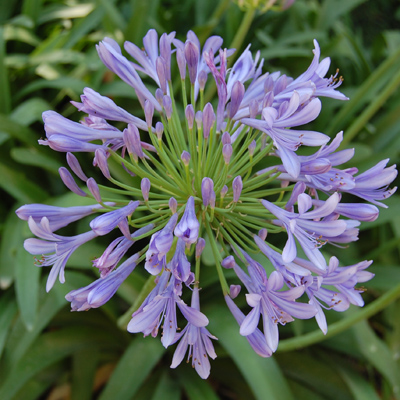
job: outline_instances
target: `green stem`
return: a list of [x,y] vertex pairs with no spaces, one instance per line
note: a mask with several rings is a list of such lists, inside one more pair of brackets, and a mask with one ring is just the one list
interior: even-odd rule
[[295,350],[309,346],[322,341],[343,332],[359,322],[369,318],[385,308],[394,301],[400,298],[400,284],[399,284],[371,303],[359,311],[341,320],[330,325],[327,333],[325,336],[320,329],[291,339],[282,340],[279,345],[278,351],[282,352]]
[[246,35],[248,32],[253,21],[257,9],[250,9],[246,11],[243,19],[229,48],[233,48],[237,50],[229,59],[227,63],[229,68],[233,62],[236,58],[242,45]]
[[229,292],[229,288],[222,270],[221,262],[222,258],[220,253],[218,249],[216,241],[211,229],[210,225],[207,221],[205,224],[207,235],[211,245],[215,260],[215,263],[222,290],[224,295],[228,294]]
[[342,108],[335,118],[329,129],[326,133],[331,136],[338,131],[340,126],[343,126],[343,124],[357,109],[359,104],[364,104],[363,100],[365,99],[368,93],[371,89],[373,87],[389,72],[392,67],[398,63],[400,56],[400,47],[378,67],[366,80],[347,104],[346,106]]
[[128,324],[130,320],[133,313],[138,309],[140,305],[145,299],[151,291],[155,286],[155,281],[154,283],[155,278],[154,276],[150,276],[143,287],[136,299],[133,305],[118,319],[117,323],[120,328],[126,330]]
[[384,89],[380,91],[378,95],[374,99],[355,121],[354,121],[346,131],[342,142],[340,147],[345,147],[361,130],[375,114],[382,106],[392,94],[397,89],[400,84],[400,69],[391,81],[390,80]]
[[[246,35],[250,28],[254,18],[256,11],[255,9],[249,9],[245,14],[237,31],[229,47],[227,48],[232,48],[236,49],[235,54],[231,55],[227,62],[227,67],[229,68],[235,60],[238,55],[239,55],[239,51],[242,45]],[[205,102],[209,102],[212,98],[216,90],[216,86],[212,86],[206,91],[205,98]]]

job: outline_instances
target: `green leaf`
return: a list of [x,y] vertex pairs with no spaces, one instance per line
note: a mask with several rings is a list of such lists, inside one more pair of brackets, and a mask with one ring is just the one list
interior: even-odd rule
[[95,29],[99,24],[105,13],[104,7],[96,7],[92,12],[85,17],[81,19],[76,21],[72,28],[69,32],[67,37],[65,40],[64,48],[68,49],[72,47],[83,38],[91,31]]
[[94,348],[76,352],[73,356],[72,385],[71,399],[72,398],[83,400],[92,398],[92,394],[96,369],[99,359],[99,353],[97,348]]
[[24,126],[28,126],[34,122],[42,120],[42,113],[47,110],[51,108],[50,104],[46,101],[38,97],[34,97],[27,100],[18,105],[13,111],[10,116],[10,119],[19,124]]
[[38,24],[43,24],[43,23],[57,19],[63,19],[82,18],[87,16],[96,6],[92,3],[88,3],[84,4],[77,4],[73,6],[69,5],[64,5],[56,4],[53,6],[49,6],[44,9],[40,16],[38,20]]
[[95,328],[90,328],[83,326],[78,327],[64,328],[64,329],[43,334],[36,340],[34,344],[24,355],[14,368],[12,368],[0,388],[0,398],[4,400],[12,398],[18,390],[22,388],[25,383],[39,372],[55,363],[76,352],[85,349],[95,348],[100,344],[107,344],[111,347],[115,346],[107,334]]
[[7,192],[17,200],[23,203],[31,203],[40,202],[45,199],[46,195],[42,189],[32,182],[22,173],[10,168],[2,163],[0,163],[0,176],[2,177],[0,180],[0,187]]
[[[150,337],[145,338],[138,336],[134,338],[122,357],[98,400],[106,400],[113,398],[120,400],[128,400],[132,399],[139,388],[143,383],[154,367],[163,355],[165,350],[159,341]],[[127,373],[134,378],[135,379],[127,379]]]
[[66,76],[66,77],[59,78],[52,80],[38,79],[27,85],[19,92],[17,98],[21,98],[33,92],[43,89],[51,88],[54,89],[59,89],[61,90],[67,88],[78,94],[82,93],[83,89],[86,85],[83,81],[79,79]]
[[400,371],[390,349],[388,347],[375,333],[365,320],[352,327],[352,329],[356,337],[359,348],[359,350],[364,356],[390,383],[396,399],[400,399]]
[[140,45],[142,39],[146,33],[151,27],[150,21],[155,15],[158,9],[159,0],[153,0],[141,1],[131,0],[131,17],[127,25],[127,28],[125,32],[125,38],[135,43]]
[[33,256],[25,250],[23,246],[20,246],[17,251],[15,270],[16,288],[16,295],[19,308],[21,313],[21,317],[28,331],[32,330],[37,316],[38,302],[40,269],[33,264]]
[[321,11],[319,15],[318,27],[325,30],[329,29],[336,20],[341,16],[351,11],[352,9],[365,2],[367,0],[327,0],[322,3]]
[[223,305],[219,304],[219,308],[215,303],[213,307],[204,311],[210,320],[209,330],[218,337],[220,343],[229,354],[242,374],[257,399],[261,400],[265,400],[265,393],[268,393],[268,399],[271,400],[275,399],[279,400],[284,398],[288,400],[293,399],[290,389],[279,367],[273,357],[267,358],[263,358],[259,356],[253,351],[246,338],[239,334],[239,327],[233,317]]
[[27,15],[29,17],[36,23],[37,20],[42,11],[42,4],[43,0],[24,0],[22,10],[23,14]]
[[0,127],[1,131],[6,133],[24,143],[30,145],[37,143],[36,141],[38,138],[34,131],[14,121],[9,117],[3,114],[0,114]]
[[38,148],[20,148],[13,148],[10,153],[10,154],[13,159],[21,164],[29,165],[38,167],[48,171],[58,176],[58,170],[60,166],[59,162],[55,160],[51,157],[47,155],[42,153]]
[[166,400],[177,400],[181,399],[181,392],[178,385],[177,385],[175,380],[173,380],[169,371],[164,371],[161,377],[158,382],[156,389],[152,396],[151,400],[157,400],[161,399]]
[[9,24],[4,26],[4,37],[6,41],[15,40],[34,46],[39,45],[40,41],[34,34],[27,29],[25,28]]
[[15,211],[11,210],[5,222],[2,234],[2,239],[0,247],[0,289],[6,289],[11,285],[14,279],[15,270],[14,269],[17,263],[17,252],[19,248],[23,247],[24,236],[23,232],[27,223],[21,220],[15,215]]
[[1,89],[0,104],[0,113],[9,114],[11,107],[11,96],[8,77],[8,73],[5,61],[6,55],[5,41],[4,34],[4,27],[0,26],[0,85]]
[[112,24],[114,29],[124,30],[127,26],[127,22],[124,18],[122,14],[119,10],[119,7],[116,6],[112,3],[115,3],[115,0],[96,0],[100,3],[101,7],[105,9],[107,18]]
[[0,318],[0,358],[3,351],[5,342],[12,322],[17,312],[17,305],[14,299],[13,300],[13,295],[12,291],[10,291],[0,297],[0,311],[1,309]]
[[[64,285],[57,283],[49,293],[44,293],[45,282],[47,277],[41,282],[42,296],[38,313],[33,329],[28,332],[20,317],[15,323],[7,341],[5,353],[4,362],[0,367],[0,375],[4,373],[16,365],[40,334],[59,310],[66,305],[65,295],[73,289],[85,286],[91,282],[90,279],[80,274],[69,272],[68,279]],[[77,284],[73,285],[74,281]]]
[[349,368],[343,363],[337,363],[337,370],[341,376],[348,386],[353,395],[354,400],[379,400],[380,396],[376,392],[371,384],[360,375],[353,370]]
[[219,400],[219,397],[215,393],[210,385],[206,380],[202,380],[197,374],[194,370],[186,367],[179,370],[179,380],[184,389],[189,400],[201,400],[205,399],[210,400]]

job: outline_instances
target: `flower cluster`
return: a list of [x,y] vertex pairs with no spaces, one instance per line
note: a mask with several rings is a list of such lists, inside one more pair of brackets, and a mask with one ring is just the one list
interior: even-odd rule
[[[59,169],[61,180],[73,193],[93,199],[93,205],[66,208],[37,204],[24,205],[17,210],[18,217],[28,221],[32,233],[38,237],[25,240],[25,250],[39,257],[37,264],[52,267],[46,284],[48,292],[57,281],[64,282],[64,270],[69,257],[80,246],[98,236],[120,233],[93,263],[100,277],[86,287],[71,291],[66,297],[75,312],[99,307],[109,300],[137,266],[143,264],[154,284],[144,287],[143,302],[133,314],[127,328],[129,332],[155,336],[162,330],[162,344],[166,347],[178,342],[171,367],[175,368],[187,356],[200,376],[205,379],[210,373],[209,357],[216,358],[212,341],[217,339],[207,330],[208,318],[200,311],[201,259],[206,244],[215,259],[215,266],[227,305],[240,326],[239,331],[259,355],[268,358],[277,348],[279,339],[278,326],[294,320],[315,318],[322,331],[327,332],[324,310],[344,311],[351,304],[364,305],[356,283],[368,281],[374,275],[364,270],[372,263],[365,261],[349,266],[340,266],[336,256],[327,261],[321,249],[328,244],[344,244],[357,240],[360,221],[373,221],[379,216],[378,206],[385,207],[382,201],[395,191],[387,188],[397,175],[396,166],[386,167],[387,159],[360,175],[356,168],[339,168],[353,157],[353,150],[338,150],[343,137],[341,132],[331,141],[325,134],[298,128],[316,119],[321,109],[321,96],[347,100],[338,89],[342,80],[336,76],[325,77],[330,65],[329,57],[321,61],[318,43],[314,41],[314,57],[308,69],[296,79],[278,73],[262,73],[263,61],[257,52],[254,57],[248,46],[231,68],[227,69],[227,59],[235,50],[223,49],[221,37],[211,36],[202,47],[197,36],[189,31],[185,42],[175,39],[175,33],[164,34],[159,38],[155,30],[150,30],[143,39],[143,50],[132,43],[124,42],[127,58],[114,40],[106,38],[96,47],[102,62],[133,89],[143,109],[142,118],[131,114],[92,89],[85,88],[80,102],[71,102],[79,110],[89,115],[78,124],[50,110],[43,114],[47,139],[38,142],[65,154],[69,168]],[[93,161],[110,185],[103,185],[86,175],[74,153],[93,153]],[[224,273],[226,268],[233,269],[247,291],[246,300],[251,310],[245,315],[233,301],[240,293],[240,285],[228,285]],[[55,234],[59,229],[90,215],[95,215],[84,233],[71,237]],[[110,160],[116,161],[127,175],[124,183],[115,178],[109,167]],[[268,277],[265,268],[251,256],[261,251],[275,270]],[[207,103],[205,91],[215,83],[217,92],[215,101]],[[367,202],[342,203],[342,192]],[[134,255],[130,250],[134,242],[143,239],[144,247]],[[276,234],[287,240],[282,250],[274,246]],[[171,70],[173,58],[180,73],[173,85]],[[301,155],[301,146],[317,147],[312,155]],[[185,291],[193,294],[190,306],[181,299]],[[143,78],[152,80],[157,89],[153,92],[144,83]],[[140,188],[125,182],[140,178]],[[180,332],[178,326],[184,319],[188,324]],[[269,167],[259,170],[260,161]],[[78,185],[70,170],[83,184]]]

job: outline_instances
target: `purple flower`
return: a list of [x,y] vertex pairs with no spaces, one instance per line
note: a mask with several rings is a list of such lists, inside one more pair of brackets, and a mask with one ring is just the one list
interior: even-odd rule
[[70,292],[65,296],[66,300],[70,301],[72,311],[85,311],[91,308],[97,308],[108,302],[118,289],[119,287],[136,267],[136,261],[140,257],[136,254],[129,258],[116,270],[106,276],[99,279],[87,286]]
[[123,219],[131,215],[135,210],[139,204],[139,201],[130,201],[128,205],[117,210],[111,211],[97,217],[90,222],[90,226],[95,233],[100,236],[105,235],[112,231]]
[[285,227],[288,235],[288,240],[283,250],[282,256],[285,263],[293,261],[297,253],[294,237],[296,237],[308,258],[317,266],[322,270],[326,270],[326,262],[319,249],[324,243],[320,241],[319,236],[323,236],[335,238],[342,234],[347,228],[346,222],[341,220],[325,221],[317,221],[314,219],[319,219],[331,214],[335,209],[339,201],[339,196],[336,192],[326,200],[324,205],[316,209],[307,212],[313,202],[307,194],[298,195],[299,213],[289,212],[280,208],[266,200],[262,200],[262,204],[273,214],[279,219],[273,223]]
[[189,245],[195,243],[198,237],[200,224],[199,223],[195,213],[195,203],[192,195],[188,200],[186,206],[185,211],[180,221],[175,228],[174,232],[175,236],[183,239],[185,243]]
[[273,140],[274,144],[279,152],[279,155],[286,170],[289,174],[296,178],[300,172],[300,162],[297,156],[294,152],[302,145],[311,146],[319,146],[328,142],[329,137],[321,133],[312,131],[300,131],[291,129],[287,129],[308,123],[313,120],[319,115],[321,108],[321,103],[319,99],[313,99],[304,106],[302,106],[301,99],[296,90],[292,95],[289,102],[284,103],[278,110],[273,107],[265,107],[262,112],[263,120],[245,118],[240,121],[247,125],[266,133]]
[[106,38],[96,46],[100,58],[105,65],[109,69],[121,78],[126,83],[134,88],[138,97],[144,100],[149,100],[153,105],[156,110],[161,111],[161,107],[155,98],[143,83],[135,69],[135,65],[129,61],[122,55],[120,47],[113,39]]
[[222,38],[218,36],[212,36],[207,39],[201,52],[201,48],[199,39],[193,31],[189,31],[187,34],[187,40],[185,44],[179,40],[175,39],[173,40],[173,44],[178,48],[184,49],[186,53],[186,49],[189,44],[191,48],[190,54],[186,54],[186,61],[187,61],[189,71],[189,75],[191,72],[191,68],[190,64],[197,62],[196,69],[193,65],[192,69],[196,75],[190,77],[191,82],[195,84],[195,98],[196,100],[199,90],[198,77],[201,71],[209,72],[209,69],[206,64],[204,60],[204,53],[209,54],[210,50],[214,54],[218,52],[223,42]]
[[[38,225],[44,216],[48,221],[50,230],[53,232],[74,222],[94,213],[104,208],[99,204],[85,206],[65,207],[61,207],[39,204],[30,204],[19,207],[16,211],[18,217],[23,220],[28,221],[30,216]],[[113,206],[116,204],[108,202],[107,205]]]
[[242,269],[235,263],[233,267],[239,278],[250,292],[246,296],[247,303],[254,309],[245,317],[240,327],[240,332],[244,337],[253,333],[257,328],[260,317],[262,313],[264,334],[269,348],[274,352],[278,345],[278,322],[283,325],[293,320],[292,316],[302,319],[307,319],[313,317],[317,311],[315,307],[309,304],[295,302],[304,292],[304,286],[298,286],[282,292],[278,291],[283,287],[284,282],[282,274],[276,271],[272,272],[268,280],[264,269],[260,264],[251,259],[248,255],[243,252],[246,258],[248,271],[250,276],[246,275]]
[[319,62],[320,54],[320,48],[318,42],[314,40],[315,49],[313,50],[314,56],[311,64],[306,72],[305,72],[297,78],[286,87],[286,92],[296,90],[305,83],[311,82],[314,86],[314,96],[319,96],[328,97],[341,100],[348,100],[348,98],[340,92],[335,90],[342,84],[342,78],[336,79],[337,74],[328,78],[324,78],[330,66],[330,58],[328,57]]
[[144,37],[143,40],[144,50],[141,50],[139,47],[132,43],[127,41],[123,44],[125,49],[140,65],[133,63],[132,64],[136,70],[141,72],[149,76],[160,86],[159,74],[157,72],[157,60],[160,59],[160,54],[166,65],[165,68],[166,77],[169,82],[170,78],[171,44],[175,36],[175,32],[168,34],[164,33],[158,42],[158,34],[154,29],[150,29]]
[[28,220],[29,227],[33,234],[42,239],[32,238],[26,239],[24,243],[24,248],[31,254],[35,255],[42,254],[42,257],[36,262],[41,266],[52,266],[47,282],[46,287],[47,292],[52,288],[58,275],[61,283],[65,283],[64,269],[69,257],[79,246],[93,239],[98,236],[94,231],[90,231],[71,237],[61,236],[53,233],[49,224],[49,220],[44,216],[38,224],[31,216]]
[[[361,307],[365,304],[360,294],[365,290],[356,288],[355,285],[360,282],[366,282],[373,278],[374,274],[364,270],[371,265],[372,261],[364,261],[354,265],[345,267],[339,267],[339,260],[335,257],[331,257],[327,271],[316,277],[307,277],[302,279],[302,283],[306,286],[306,292],[310,299],[310,303],[314,304],[318,310],[316,317],[317,323],[325,335],[328,329],[323,309],[333,309],[340,312],[344,311],[349,308],[350,303]],[[320,300],[328,306],[324,306],[319,300]],[[331,289],[332,286],[336,288],[336,291]]]
[[148,232],[154,228],[154,224],[150,224],[142,228],[131,234],[129,239],[124,236],[119,237],[113,241],[109,245],[100,257],[93,260],[93,266],[99,269],[101,278],[104,278],[110,274],[119,262],[129,249],[135,242],[135,238],[144,234]]
[[[235,89],[234,88],[237,83],[241,83],[242,84],[251,79],[254,81],[261,74],[263,65],[264,59],[260,59],[260,52],[258,51],[254,60],[253,59],[252,54],[249,49],[251,45],[249,45],[237,60],[231,69],[228,77],[227,86],[228,98],[235,97],[234,93]],[[248,86],[251,87],[252,83]]]
[[97,129],[72,121],[53,111],[45,111],[42,115],[47,138],[51,139],[53,135],[62,135],[66,137],[84,142],[89,142],[95,140],[104,140],[118,138],[122,138],[122,132],[117,129],[110,126],[111,129],[107,130],[103,129]]
[[361,174],[354,177],[354,188],[342,188],[342,190],[366,200],[381,207],[388,208],[385,204],[377,200],[385,200],[392,195],[396,190],[396,187],[388,190],[387,187],[396,178],[397,174],[396,165],[392,165],[391,167],[385,168],[389,160],[389,159],[381,161],[373,167]]
[[139,128],[146,131],[148,128],[146,122],[134,116],[115,104],[110,98],[101,95],[90,88],[84,88],[81,98],[82,103],[73,101],[71,102],[78,110],[94,116],[108,120],[117,121],[121,121],[134,124]]
[[106,147],[103,145],[89,143],[60,134],[53,134],[46,140],[38,140],[39,144],[47,146],[56,151],[63,152],[87,152],[91,153],[96,151],[98,149],[103,149]]
[[[203,326],[197,326],[190,322],[188,323],[181,333],[177,334],[174,340],[174,343],[180,341],[174,353],[171,365],[171,368],[176,368],[182,361],[189,347],[187,361],[191,360],[192,365],[201,378],[205,379],[209,376],[211,367],[208,358],[209,355],[213,360],[217,357],[211,339],[218,340],[215,336],[211,335],[209,331]],[[192,297],[191,307],[196,310],[200,311],[199,298],[199,290],[196,286],[193,290]]]
[[166,260],[166,255],[169,251],[172,245],[173,239],[173,231],[177,222],[178,214],[174,213],[168,222],[163,229],[159,231],[152,235],[150,242],[148,251],[146,253],[146,259],[145,268],[150,274],[155,275],[159,274],[165,264]]
[[162,341],[165,348],[175,342],[174,341],[177,330],[176,305],[187,321],[197,327],[203,327],[208,324],[208,320],[201,312],[194,308],[188,306],[179,298],[180,290],[180,283],[177,290],[175,287],[176,283],[175,277],[172,276],[167,285],[166,281],[169,277],[170,273],[164,272],[161,279],[163,284],[154,289],[144,303],[145,305],[140,307],[132,316],[132,318],[128,325],[128,331],[133,333],[138,332],[143,332],[145,336],[151,333],[153,336],[157,335],[158,329],[163,318],[164,319]]
[[182,282],[189,284],[194,281],[194,274],[190,270],[191,265],[187,258],[185,254],[185,242],[183,239],[179,238],[177,242],[175,253],[171,261],[168,265],[168,269],[171,270],[176,279],[180,280]]
[[[270,357],[273,352],[268,345],[265,337],[263,333],[257,328],[253,332],[246,336],[245,336],[251,346],[256,353],[257,354],[262,357]],[[229,295],[225,295],[225,300],[232,314],[240,326],[244,322],[245,316],[239,308],[238,308]]]

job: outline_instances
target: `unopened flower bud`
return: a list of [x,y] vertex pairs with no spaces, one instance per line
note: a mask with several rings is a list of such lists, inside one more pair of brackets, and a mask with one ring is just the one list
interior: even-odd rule
[[203,70],[199,73],[198,77],[198,81],[200,90],[204,90],[207,80],[208,74]]
[[257,116],[259,107],[258,101],[256,100],[252,100],[249,105],[249,112],[250,118],[254,118],[253,119]]
[[144,104],[144,110],[146,123],[150,132],[150,129],[152,125],[152,121],[154,113],[154,106],[150,101],[146,100]]
[[170,119],[172,114],[173,109],[172,108],[172,101],[170,97],[166,95],[163,98],[163,107],[164,107],[167,118],[168,119]]
[[88,195],[83,191],[83,190],[79,188],[71,174],[65,167],[61,167],[58,171],[63,182],[67,188],[76,194],[84,197]]
[[88,178],[87,177],[84,173],[76,156],[69,152],[67,152],[66,156],[67,162],[72,171],[82,180],[86,182]]
[[156,62],[156,70],[159,80],[161,89],[164,95],[167,93],[167,86],[166,73],[166,69],[165,60],[161,57],[157,57]]
[[256,148],[256,142],[257,141],[253,140],[248,147],[250,157],[252,157],[254,154],[254,152]]
[[222,153],[224,158],[225,164],[229,164],[232,154],[233,151],[232,146],[231,144],[226,144],[223,146]]
[[205,247],[205,246],[206,243],[204,239],[200,237],[197,242],[196,247],[195,253],[195,257],[198,258],[200,257]]
[[149,179],[147,178],[143,178],[141,181],[141,189],[143,197],[146,203],[149,199],[149,193],[151,185],[151,183]]
[[276,95],[283,91],[286,87],[288,83],[288,80],[286,75],[281,75],[283,76],[280,76],[276,82],[275,82],[273,91],[274,95]]
[[160,39],[160,54],[163,59],[164,59],[165,65],[165,76],[167,81],[170,82],[171,80],[171,67],[170,69],[171,61],[171,43],[166,33],[163,33]]
[[191,158],[190,153],[186,152],[188,151],[183,151],[181,155],[181,159],[183,163],[186,167],[189,166],[190,160]]
[[263,109],[267,107],[271,107],[273,104],[274,99],[274,95],[272,91],[270,91],[264,96],[263,101]]
[[162,90],[159,87],[157,90],[156,88],[155,96],[158,103],[162,106],[163,106],[163,98],[164,94]]
[[212,210],[215,208],[216,196],[215,192],[213,191],[212,191],[210,196],[209,205]]
[[179,48],[178,48],[176,53],[176,57],[179,70],[180,74],[181,80],[185,80],[186,74],[186,62],[185,55],[183,49]]
[[229,294],[231,298],[232,299],[236,298],[239,294],[241,290],[241,286],[239,285],[230,285],[230,292]]
[[90,192],[98,203],[101,203],[102,201],[99,188],[94,178],[92,178],[92,177],[88,179],[86,183],[88,188]]
[[187,40],[189,41],[186,41],[184,50],[185,54],[186,61],[188,66],[189,74],[190,81],[192,85],[195,83],[197,75],[197,71],[199,58],[199,50],[195,44],[191,41]]
[[172,213],[175,214],[177,210],[177,200],[173,197],[172,196],[169,200],[169,207]]
[[232,88],[231,97],[230,109],[229,111],[228,118],[232,119],[236,114],[244,97],[245,89],[243,83],[239,81],[236,81]]
[[224,132],[222,135],[221,140],[223,145],[230,144],[231,144],[231,137],[229,133],[230,132]]
[[158,140],[161,140],[162,139],[163,131],[163,124],[161,122],[157,122],[155,128],[156,133]]
[[214,183],[212,179],[207,177],[206,177],[202,179],[201,189],[202,197],[204,206],[207,207],[210,203],[211,198],[213,193],[214,193]]
[[210,136],[210,131],[215,121],[216,117],[212,106],[211,103],[207,103],[204,108],[203,111],[202,121],[203,123],[203,135],[206,140]]
[[265,241],[268,232],[266,228],[261,228],[263,229],[259,230],[258,235],[261,239]]
[[265,80],[264,83],[264,92],[267,93],[272,91],[274,87],[274,82],[273,78],[269,75],[268,75]]
[[108,166],[107,160],[107,156],[105,150],[101,149],[96,149],[95,153],[94,164],[95,165],[97,165],[103,174],[107,179],[110,179],[111,177]]
[[136,126],[132,124],[128,124],[128,126],[123,132],[123,139],[129,154],[134,156],[135,160],[136,161],[137,161],[137,157],[142,158],[140,159],[144,158],[144,155],[141,143],[140,136],[139,132]]
[[189,129],[192,129],[193,127],[195,115],[193,106],[194,105],[190,104],[186,107],[185,112],[185,114],[188,124]]
[[123,235],[124,235],[124,237],[130,241],[132,240],[131,233],[130,234],[129,224],[126,218],[124,218],[119,222],[118,227]]
[[224,185],[220,192],[220,197],[223,199],[227,193],[229,189],[228,190],[228,186]]
[[240,197],[243,186],[242,180],[241,176],[236,176],[238,177],[235,177],[232,183],[233,193],[233,202],[237,203]]
[[197,111],[195,115],[195,119],[197,127],[197,128],[199,131],[202,127],[202,120],[203,116],[202,118],[203,113],[201,111]]
[[229,256],[222,260],[221,264],[222,266],[223,267],[227,269],[233,269],[236,263],[234,257],[231,255]]

